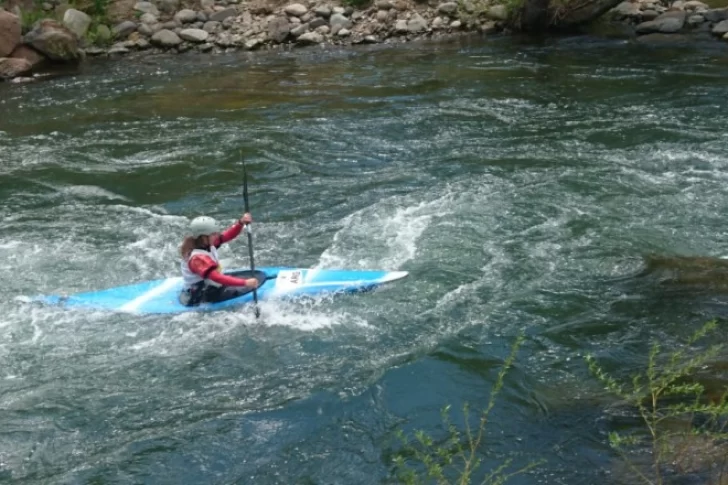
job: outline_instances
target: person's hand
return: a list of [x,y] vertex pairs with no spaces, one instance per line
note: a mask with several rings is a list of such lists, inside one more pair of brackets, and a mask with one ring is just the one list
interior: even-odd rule
[[243,215],[239,220],[240,224],[245,225],[249,224],[253,222],[252,216],[251,214],[246,212]]
[[254,289],[258,287],[258,280],[254,278],[250,278],[245,280],[245,286],[249,288],[253,288]]

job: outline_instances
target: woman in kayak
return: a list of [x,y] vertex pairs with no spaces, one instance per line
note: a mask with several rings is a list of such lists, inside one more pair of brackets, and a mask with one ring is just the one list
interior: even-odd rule
[[245,213],[240,219],[223,232],[219,232],[218,226],[214,219],[206,216],[198,217],[192,220],[190,226],[190,235],[186,236],[180,248],[181,258],[181,268],[184,284],[184,288],[180,296],[180,302],[186,306],[193,306],[201,303],[222,301],[237,297],[255,289],[258,285],[258,280],[254,278],[245,279],[223,274],[220,267],[217,249],[223,244],[235,239],[240,233],[245,225],[253,222],[250,213]]

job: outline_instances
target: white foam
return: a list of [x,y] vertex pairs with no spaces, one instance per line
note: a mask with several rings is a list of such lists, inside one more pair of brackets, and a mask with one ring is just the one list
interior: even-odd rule
[[427,229],[433,218],[442,214],[443,201],[447,196],[431,201],[417,202],[412,199],[397,196],[383,201],[349,215],[341,221],[344,227],[335,233],[330,247],[321,254],[316,268],[386,269],[400,268],[402,264],[416,257],[418,240]]

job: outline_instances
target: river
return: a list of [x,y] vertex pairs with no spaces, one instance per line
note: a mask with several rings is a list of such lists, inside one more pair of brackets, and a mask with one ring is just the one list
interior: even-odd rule
[[[529,41],[516,38],[464,39],[444,43],[205,55],[193,54],[90,63],[76,74],[27,85],[0,84],[0,275],[4,294],[0,305],[0,482],[31,484],[151,483],[378,484],[391,479],[396,430],[443,434],[440,409],[451,404],[454,421],[462,423],[461,406],[482,407],[517,335],[526,336],[496,404],[484,451],[488,460],[514,457],[516,465],[546,461],[511,483],[606,483],[619,462],[607,443],[607,433],[626,424],[608,412],[610,400],[589,373],[583,357],[590,353],[619,376],[642,369],[651,340],[672,349],[709,319],[725,315],[726,293],[666,289],[646,270],[646,255],[727,256],[728,98],[726,47],[719,43],[653,47],[619,40],[576,37]],[[191,217],[205,214],[230,223],[243,213],[241,156],[248,166],[257,265],[406,270],[410,277],[372,293],[287,303],[264,303],[260,320],[248,310],[174,316],[147,316],[71,310],[28,304],[27,297],[91,290],[178,274],[177,248]],[[248,249],[242,238],[222,250],[224,267],[246,267]],[[714,338],[726,341],[728,326],[721,323]]]

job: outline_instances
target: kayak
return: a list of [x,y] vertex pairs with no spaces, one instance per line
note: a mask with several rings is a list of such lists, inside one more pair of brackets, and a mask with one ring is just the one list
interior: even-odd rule
[[[244,305],[253,302],[253,295],[252,291],[231,299],[214,303],[206,303],[191,307],[184,306],[179,301],[179,295],[183,287],[182,277],[171,277],[101,290],[64,296],[57,295],[41,296],[33,300],[47,304],[73,308],[147,314],[168,314],[196,311],[211,311]],[[254,272],[247,270],[226,271],[225,274],[246,278],[256,277],[259,282],[257,297],[259,301],[321,296],[326,294],[349,293],[369,291],[383,284],[405,278],[409,273],[401,271],[308,269],[279,267],[259,268]]]

